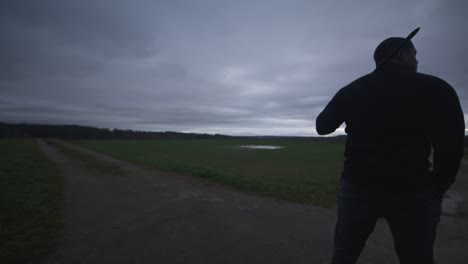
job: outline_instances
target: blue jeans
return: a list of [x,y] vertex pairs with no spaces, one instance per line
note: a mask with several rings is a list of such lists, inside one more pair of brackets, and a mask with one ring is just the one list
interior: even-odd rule
[[420,191],[400,193],[374,189],[368,187],[360,186],[342,180],[338,197],[338,217],[335,230],[333,258],[332,264],[355,264],[362,251],[369,236],[373,231],[378,218],[385,218],[390,228],[393,238],[396,252],[401,263],[433,264],[433,246],[435,241],[437,226],[440,219],[442,200],[430,192]]

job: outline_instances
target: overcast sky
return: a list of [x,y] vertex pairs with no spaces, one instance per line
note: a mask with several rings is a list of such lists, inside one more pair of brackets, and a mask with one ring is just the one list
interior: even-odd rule
[[459,96],[468,121],[468,31],[467,22],[468,0],[388,0],[344,1],[282,0],[152,0],[68,0],[2,0],[0,6],[0,122],[64,124],[74,124],[138,130],[216,133],[236,135],[315,135],[315,118],[338,89],[374,69],[373,53],[376,46],[385,38],[395,36],[405,37],[415,28],[420,26],[421,30],[413,41],[418,51],[419,71],[443,78],[453,86]]

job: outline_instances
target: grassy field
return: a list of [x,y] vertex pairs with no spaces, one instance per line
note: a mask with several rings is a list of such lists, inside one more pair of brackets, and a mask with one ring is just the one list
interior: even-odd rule
[[59,175],[57,168],[42,154],[34,140],[0,140],[0,151],[1,155],[0,164],[0,263],[38,263],[57,246],[60,241],[63,229],[61,211],[63,204],[63,180]]
[[[339,176],[342,168],[343,144],[331,143],[320,143],[302,140],[282,140],[254,139],[250,140],[232,139],[210,139],[206,140],[164,140],[142,141],[75,141],[76,144],[129,161],[163,170],[172,171],[195,176],[226,184],[233,187],[295,202],[308,203],[326,207],[335,203],[335,197]],[[244,149],[239,147],[243,145],[273,145],[285,147],[277,150],[255,149]]]
[[125,170],[112,164],[108,162],[102,161],[95,158],[90,155],[75,149],[63,144],[58,143],[52,140],[47,140],[47,143],[55,147],[60,151],[66,155],[79,160],[84,163],[85,166],[93,170],[98,171],[107,175],[124,175],[128,173]]

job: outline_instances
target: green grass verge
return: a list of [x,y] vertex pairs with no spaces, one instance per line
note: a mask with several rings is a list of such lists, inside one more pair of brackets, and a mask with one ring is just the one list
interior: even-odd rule
[[57,167],[42,154],[34,140],[0,140],[0,151],[1,155],[0,164],[0,263],[38,263],[56,248],[63,235],[63,220],[62,216],[63,200],[63,179],[60,175]]
[[57,148],[66,155],[79,160],[83,162],[85,166],[91,169],[98,171],[107,175],[122,175],[126,174],[126,171],[119,167],[114,164],[100,160],[99,160],[92,156],[83,152],[62,144],[56,142],[51,140],[47,140],[47,143]]
[[[207,140],[174,140],[108,141],[75,141],[74,143],[87,148],[112,155],[118,158],[139,164],[158,168],[158,169],[192,175],[222,183],[241,189],[296,202],[307,203],[327,207],[335,203],[338,181],[342,168],[343,144],[313,142],[304,140],[280,140],[258,139],[247,140],[235,139],[209,139]],[[277,145],[285,148],[275,150],[247,149],[238,148],[240,145]]]

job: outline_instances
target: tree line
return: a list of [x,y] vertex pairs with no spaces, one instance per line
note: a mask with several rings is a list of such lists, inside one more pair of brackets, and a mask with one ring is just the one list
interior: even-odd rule
[[[194,139],[225,138],[276,139],[309,140],[324,142],[345,142],[346,136],[342,135],[334,137],[296,137],[274,136],[266,136],[248,137],[232,136],[217,134],[209,134],[187,133],[168,131],[160,132],[138,131],[126,129],[118,129],[98,128],[89,126],[71,125],[57,125],[35,124],[20,124],[0,123],[0,138],[49,138],[72,139],[94,139],[98,140],[109,139],[149,140],[156,139]],[[465,136],[464,146],[468,148],[468,136]]]
[[158,132],[138,131],[126,129],[116,129],[98,128],[89,126],[69,125],[56,125],[34,124],[16,124],[0,123],[0,138],[50,138],[73,139],[145,139],[162,139],[203,138],[227,138],[230,136],[215,134],[208,134],[186,133],[174,132],[170,131]]

